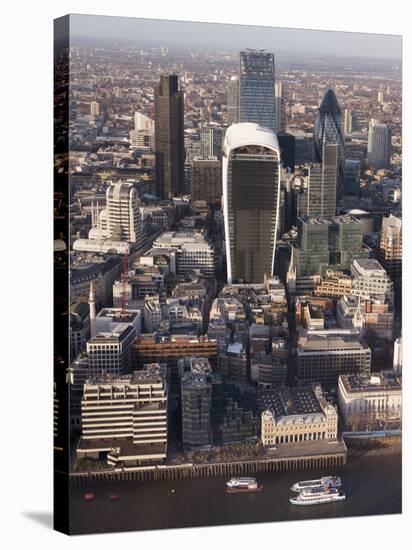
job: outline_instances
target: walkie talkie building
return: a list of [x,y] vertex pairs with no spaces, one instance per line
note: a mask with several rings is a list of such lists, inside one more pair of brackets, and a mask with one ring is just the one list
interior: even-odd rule
[[273,274],[279,208],[280,186],[280,151],[276,136],[270,129],[253,123],[239,123],[229,127],[226,133],[223,148],[223,198],[228,282],[241,281],[250,283],[263,282],[265,273],[269,276]]

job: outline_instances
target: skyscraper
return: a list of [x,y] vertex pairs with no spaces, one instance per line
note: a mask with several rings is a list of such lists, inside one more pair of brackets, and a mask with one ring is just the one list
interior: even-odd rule
[[134,243],[138,245],[143,245],[145,238],[139,209],[140,203],[137,192],[132,183],[119,181],[109,185],[106,192],[106,209],[105,213],[106,219],[106,228],[108,238],[116,241],[126,241]]
[[388,168],[390,164],[391,150],[391,129],[385,124],[381,124],[374,121],[370,124],[368,138],[368,163],[376,169]]
[[338,170],[338,188],[337,193],[339,197],[342,191],[343,175],[343,163],[345,156],[345,147],[342,123],[342,114],[333,89],[328,89],[321,103],[318,114],[315,121],[314,132],[314,147],[316,160],[322,163],[323,155],[323,144],[337,144],[339,149]]
[[222,154],[222,128],[218,127],[210,126],[211,127],[200,128],[200,146],[201,156],[206,158],[209,157],[216,157],[221,160]]
[[275,131],[275,81],[274,54],[260,50],[250,50],[240,51],[239,104],[239,122],[250,122],[259,124]]
[[327,218],[332,217],[336,214],[336,200],[337,188],[338,166],[338,145],[324,143],[323,150],[323,159],[322,163],[311,164],[307,169],[307,176],[303,178],[305,186],[302,194],[299,194],[298,215],[301,216]]
[[210,158],[195,158],[192,162],[191,191],[191,197],[193,201],[204,200],[208,203],[220,204],[222,193],[222,161],[214,157]]
[[263,282],[264,274],[273,275],[276,237],[278,225],[280,189],[280,149],[275,134],[267,128],[251,123],[242,123],[230,126],[226,132],[223,149],[223,192],[228,282],[241,279],[247,282]]
[[159,196],[166,198],[182,193],[184,188],[184,113],[183,92],[179,90],[177,75],[162,75],[158,86],[155,87],[155,134],[156,156],[156,189]]
[[279,81],[275,83],[275,126],[276,134],[283,133],[285,132],[286,128],[285,101],[284,103],[284,91],[282,82]]
[[236,76],[232,76],[228,82],[227,87],[227,122],[229,126],[233,124],[238,122],[239,114],[238,115],[239,105],[239,81]]
[[349,135],[352,133],[353,129],[353,115],[351,110],[345,109],[344,114],[344,133],[345,135]]

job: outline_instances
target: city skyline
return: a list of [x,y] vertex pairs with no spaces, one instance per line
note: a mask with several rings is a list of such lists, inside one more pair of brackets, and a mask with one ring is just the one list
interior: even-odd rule
[[[78,38],[82,37],[118,40],[127,37],[126,41],[133,41],[133,33],[139,33],[139,39],[160,42],[153,39],[153,32],[161,32],[165,41],[170,35],[171,44],[179,45],[206,46],[210,44],[209,38],[210,26],[214,26],[214,46],[226,47],[232,50],[241,50],[247,43],[247,47],[259,49],[274,49],[278,51],[299,53],[303,51],[295,48],[297,44],[310,44],[312,39],[315,45],[313,50],[307,47],[303,50],[309,54],[323,54],[340,56],[344,50],[344,57],[377,58],[396,60],[401,60],[401,36],[353,32],[284,28],[230,24],[182,21],[89,15],[77,15],[72,16],[72,36]],[[339,38],[336,51],[333,51],[333,40]],[[193,25],[196,29],[192,34],[187,25]],[[363,46],[366,50],[360,55]]]

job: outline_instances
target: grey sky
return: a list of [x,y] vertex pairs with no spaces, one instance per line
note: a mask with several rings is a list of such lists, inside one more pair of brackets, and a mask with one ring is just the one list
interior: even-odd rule
[[190,47],[210,46],[211,49],[220,48],[263,48],[275,51],[318,53],[328,55],[341,55],[347,57],[369,57],[395,59],[401,59],[401,37],[397,35],[389,35],[332,31],[323,31],[269,27],[176,21],[88,15],[72,15],[70,25],[72,36],[79,37],[139,41],[152,41],[163,45],[171,44]]

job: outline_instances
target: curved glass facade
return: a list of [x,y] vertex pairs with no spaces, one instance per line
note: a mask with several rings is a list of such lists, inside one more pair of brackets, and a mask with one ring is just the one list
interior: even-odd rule
[[314,133],[314,144],[316,159],[318,162],[322,162],[323,156],[323,147],[324,143],[329,144],[339,144],[339,155],[341,162],[344,158],[344,138],[342,120],[342,113],[335,94],[333,90],[329,89],[326,93],[323,99],[315,122]]

